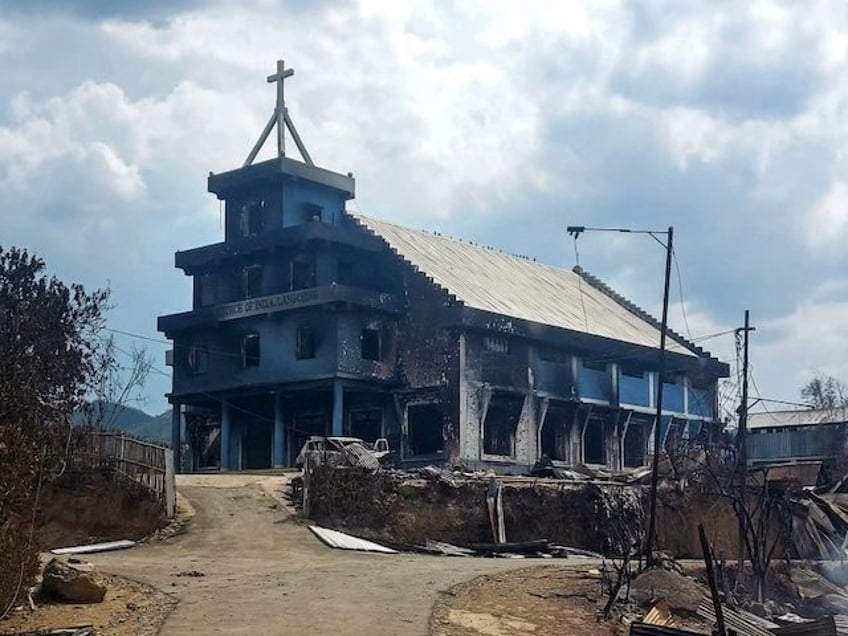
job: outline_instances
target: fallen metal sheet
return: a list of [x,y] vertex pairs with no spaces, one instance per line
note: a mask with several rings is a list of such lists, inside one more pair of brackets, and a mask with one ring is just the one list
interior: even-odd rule
[[778,627],[770,630],[773,634],[778,635],[832,636],[837,636],[837,630],[833,615],[802,623],[795,623]]
[[323,542],[330,547],[340,549],[359,551],[374,552],[389,554],[397,554],[397,551],[375,543],[337,531],[316,526],[312,525],[307,527]]
[[668,626],[644,623],[642,622],[635,622],[630,625],[630,636],[703,636],[701,633]]
[[661,598],[655,603],[651,609],[645,616],[642,621],[645,624],[656,625],[668,627],[676,627],[673,616],[667,602]]
[[521,542],[512,542],[492,544],[488,543],[481,543],[471,544],[470,548],[476,552],[481,553],[508,553],[523,554],[539,552],[543,552],[550,549],[550,543],[544,539]]
[[447,543],[427,539],[426,542],[425,549],[430,552],[447,556],[467,557],[476,555],[476,551]]
[[[772,636],[772,632],[768,629],[763,628],[747,619],[739,613],[722,604],[722,610],[725,627],[735,631],[741,636]],[[717,620],[711,599],[704,599],[698,609],[696,613],[714,624]]]
[[115,541],[68,547],[58,548],[50,550],[51,553],[56,555],[77,554],[85,554],[109,551],[125,549],[130,548],[136,545],[136,541],[126,540]]

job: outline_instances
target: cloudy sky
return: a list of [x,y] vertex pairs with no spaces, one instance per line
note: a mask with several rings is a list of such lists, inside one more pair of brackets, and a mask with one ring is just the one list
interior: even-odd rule
[[[279,57],[297,70],[286,89],[290,111],[317,164],[357,176],[357,208],[364,213],[461,237],[570,268],[575,264],[574,242],[563,231],[567,224],[661,228],[674,225],[681,280],[674,280],[673,326],[697,338],[737,327],[746,308],[753,312],[752,356],[756,386],[767,397],[797,400],[799,388],[816,370],[848,379],[848,8],[845,2],[645,2],[468,0],[453,2],[258,0],[237,1],[23,0],[5,3],[0,13],[0,245],[22,245],[39,253],[58,277],[113,289],[112,328],[156,338],[155,316],[189,308],[190,281],[173,267],[173,251],[221,240],[218,201],[206,192],[206,173],[239,167],[273,108],[273,89],[264,82]],[[580,264],[654,312],[661,299],[663,251],[646,236],[584,235],[578,242]],[[147,411],[162,411],[169,379],[156,375],[149,381]],[[736,358],[732,335],[703,342],[730,363]],[[163,369],[164,344],[146,343]],[[129,350],[134,339],[119,335],[119,346]]]

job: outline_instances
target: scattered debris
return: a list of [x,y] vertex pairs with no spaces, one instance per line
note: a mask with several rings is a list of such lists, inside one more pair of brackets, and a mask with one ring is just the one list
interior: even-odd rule
[[457,483],[449,470],[431,465],[419,468],[418,473],[425,478],[436,480],[453,488],[457,488]]
[[350,535],[337,531],[312,525],[307,527],[323,542],[330,547],[340,549],[359,551],[374,552],[389,554],[398,554],[396,550]]
[[206,576],[204,575],[206,574],[197,570],[192,570],[188,571],[182,571],[173,575],[177,577],[193,577],[197,578]]
[[53,558],[46,565],[43,572],[43,578],[41,586],[41,594],[46,597],[51,597],[71,602],[84,603],[98,603],[104,600],[107,589],[101,578],[95,574],[90,564],[71,564],[65,561]]
[[425,552],[447,556],[456,556],[461,557],[476,556],[476,552],[474,550],[453,545],[448,543],[430,540],[428,539],[423,549]]
[[667,602],[662,598],[656,601],[642,621],[645,624],[673,627],[675,626],[675,622]]
[[130,548],[136,545],[136,541],[126,540],[117,540],[108,542],[98,543],[53,549],[49,551],[55,555],[86,554],[125,549]]
[[478,553],[487,554],[510,553],[517,554],[531,554],[549,552],[551,551],[551,545],[545,538],[540,540],[520,542],[506,542],[491,544],[473,544],[470,546],[472,550]]

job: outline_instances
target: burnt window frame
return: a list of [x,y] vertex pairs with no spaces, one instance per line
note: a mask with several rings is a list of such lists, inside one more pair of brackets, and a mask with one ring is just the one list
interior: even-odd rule
[[[438,400],[420,400],[407,403],[405,406],[405,420],[406,428],[405,433],[404,458],[417,458],[441,456],[444,455],[444,432],[445,412],[443,404]],[[430,452],[413,452],[413,437],[422,442],[426,435],[413,435],[412,426],[413,415],[412,411],[417,409],[425,410],[432,409],[437,412],[437,426],[433,432],[437,432],[440,443],[436,449]],[[415,427],[417,431],[419,427]]]
[[[313,289],[316,285],[316,266],[315,259],[310,257],[298,257],[291,260],[289,266],[289,290],[296,291],[307,289]],[[300,283],[299,277],[296,277],[297,268],[302,266],[308,268],[307,271],[308,276],[305,280],[306,284],[302,285]]]
[[[242,271],[243,295],[244,299],[249,299],[261,297],[263,295],[264,269],[261,264],[254,264],[243,267]],[[253,284],[251,282],[251,274],[255,276],[258,272],[258,281],[254,280]],[[253,285],[257,285],[258,289],[252,289]]]
[[[360,339],[360,354],[362,359],[377,362],[381,362],[383,358],[383,335],[380,329],[368,327],[361,328]],[[365,354],[374,348],[369,346],[367,352],[366,345],[373,338],[376,345],[376,353],[374,357]]]
[[315,358],[317,349],[316,344],[315,332],[314,328],[308,326],[296,327],[295,338],[295,360],[306,360]]
[[209,351],[208,346],[204,343],[196,343],[190,347],[187,355],[186,362],[191,375],[197,376],[206,374],[209,370]]
[[[242,369],[253,368],[260,366],[261,358],[261,341],[259,332],[251,332],[243,336],[241,345]],[[249,342],[255,342],[255,352],[249,351]]]
[[[518,429],[526,404],[526,395],[518,392],[499,390],[495,390],[490,397],[485,415],[481,423],[481,446],[483,455],[491,457],[498,457],[516,459],[516,442]],[[486,424],[493,412],[493,407],[498,410],[503,409],[508,417],[514,415],[515,419],[505,439],[493,439],[486,433],[491,429]],[[505,443],[509,447],[507,453],[502,453],[498,447]],[[513,414],[508,411],[516,409]],[[495,428],[506,428],[501,425]],[[492,423],[491,427],[496,426]]]
[[264,232],[266,200],[263,198],[247,201],[240,207],[240,232],[242,237],[254,236]]

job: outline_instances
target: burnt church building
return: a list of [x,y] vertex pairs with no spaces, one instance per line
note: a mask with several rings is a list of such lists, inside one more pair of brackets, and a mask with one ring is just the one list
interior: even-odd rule
[[[211,469],[236,470],[291,466],[304,442],[312,435],[354,436],[369,441],[386,437],[397,463],[447,462],[514,472],[525,470],[543,456],[563,465],[582,463],[620,470],[645,464],[652,435],[661,434],[663,443],[696,438],[715,428],[717,379],[728,376],[728,367],[676,333],[669,332],[666,375],[658,376],[660,325],[656,320],[583,270],[563,270],[461,241],[348,212],[345,204],[355,196],[354,178],[315,166],[285,108],[282,81],[293,73],[279,62],[277,72],[267,79],[277,85],[277,102],[267,126],[243,167],[208,177],[208,190],[224,202],[224,241],[176,253],[176,266],[193,279],[191,311],[159,317],[158,327],[172,342],[172,444],[183,449],[180,468],[186,471]],[[254,164],[257,152],[276,127],[277,157]],[[664,382],[663,418],[655,425],[657,383]],[[304,160],[285,156],[286,129]]]

